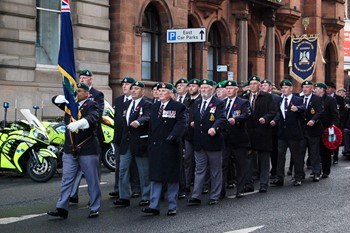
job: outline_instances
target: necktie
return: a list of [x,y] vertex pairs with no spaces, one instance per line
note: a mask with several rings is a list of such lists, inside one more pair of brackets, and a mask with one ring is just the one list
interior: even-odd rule
[[182,103],[182,98],[184,97],[180,96],[179,95],[179,99],[178,102]]
[[306,96],[304,99],[304,107],[307,108],[307,104],[308,98]]
[[287,112],[288,106],[288,98],[285,98],[284,107],[284,111]]
[[159,109],[158,114],[158,118],[162,117],[162,114],[164,109],[164,105],[162,104]]
[[229,112],[232,100],[229,100],[225,110],[227,118],[229,116]]
[[133,115],[135,107],[135,102],[133,99],[132,104],[132,106],[130,112],[128,121],[129,121],[130,124],[131,118],[132,114]]
[[255,108],[255,102],[256,94],[253,94],[252,96],[251,107],[253,111]]
[[200,112],[200,116],[202,120],[206,107],[206,101],[204,101],[203,104],[202,108]]

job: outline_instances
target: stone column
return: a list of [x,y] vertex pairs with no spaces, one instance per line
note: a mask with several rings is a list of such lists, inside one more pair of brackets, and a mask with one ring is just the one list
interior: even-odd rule
[[275,14],[273,11],[268,18],[264,21],[264,25],[267,27],[266,44],[266,48],[265,67],[265,72],[266,76],[265,78],[273,83],[275,83]]
[[240,85],[245,81],[248,79],[248,20],[249,14],[247,13],[241,13],[236,15],[237,18],[239,22],[238,43],[238,80],[237,80],[239,85]]

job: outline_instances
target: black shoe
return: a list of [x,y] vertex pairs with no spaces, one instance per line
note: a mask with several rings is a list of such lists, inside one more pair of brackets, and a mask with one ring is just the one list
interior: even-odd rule
[[345,156],[349,156],[350,155],[350,151],[344,151],[341,153]]
[[202,190],[202,194],[208,194],[209,193],[209,189],[206,187],[205,186]]
[[260,186],[259,192],[262,193],[266,193],[267,191],[267,187],[263,186],[261,188]]
[[180,194],[179,192],[178,199],[182,199],[186,198],[186,193],[185,192],[181,192]]
[[47,214],[48,215],[56,217],[61,217],[65,219],[67,219],[68,215],[68,211],[64,209],[60,208],[58,208],[54,211],[48,211]]
[[131,194],[131,198],[135,198],[140,197],[140,193],[136,192],[134,192]]
[[276,187],[279,187],[284,185],[284,182],[281,180],[273,180],[275,181],[271,181],[270,184]]
[[293,182],[293,186],[301,186],[301,181],[300,180],[296,180]]
[[235,184],[228,184],[226,188],[229,189],[234,189],[235,188]]
[[288,170],[287,175],[290,176],[292,175],[292,171],[290,170]]
[[254,188],[250,187],[246,187],[248,186],[244,187],[244,193],[247,193],[254,192]]
[[338,164],[338,160],[334,160],[333,163],[334,164]]
[[99,216],[99,211],[91,211],[89,215],[88,214],[88,218],[95,218]]
[[176,210],[168,210],[167,215],[168,216],[175,216],[176,214]]
[[116,200],[112,203],[118,207],[126,207],[130,206],[130,200],[124,199],[118,199],[120,200]]
[[144,213],[154,215],[159,215],[160,213],[160,211],[159,210],[147,207],[143,208],[140,210]]
[[277,179],[277,176],[275,175],[270,175],[270,179],[273,179],[271,180],[276,179]]
[[314,182],[318,182],[320,179],[319,175],[313,175],[313,177],[312,181]]
[[215,199],[210,199],[208,203],[208,205],[215,205],[219,203],[219,201]]
[[323,173],[321,177],[324,178],[328,178],[330,176],[327,174]]
[[201,200],[196,198],[192,198],[188,199],[187,205],[190,206],[200,205],[201,204]]
[[148,200],[142,200],[139,202],[139,206],[146,206],[150,204],[150,201]]
[[114,197],[112,198],[116,197],[114,198],[119,198],[119,192],[113,191],[114,192],[109,192],[109,196]]
[[236,198],[241,198],[245,196],[241,193],[237,193],[236,196]]
[[79,203],[79,199],[78,198],[70,197],[69,199],[69,203],[72,204],[78,204]]

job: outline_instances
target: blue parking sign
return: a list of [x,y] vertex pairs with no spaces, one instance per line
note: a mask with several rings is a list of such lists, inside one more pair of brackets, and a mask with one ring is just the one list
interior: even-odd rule
[[171,41],[175,41],[176,39],[176,31],[168,31],[168,40]]

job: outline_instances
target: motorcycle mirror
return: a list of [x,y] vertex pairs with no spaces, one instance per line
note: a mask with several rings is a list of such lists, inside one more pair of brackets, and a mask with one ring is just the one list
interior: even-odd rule
[[36,105],[32,107],[34,108],[32,109],[40,109],[40,107]]
[[8,107],[9,109],[10,104],[7,102],[3,102],[3,108],[7,109]]

